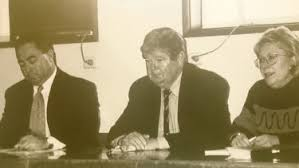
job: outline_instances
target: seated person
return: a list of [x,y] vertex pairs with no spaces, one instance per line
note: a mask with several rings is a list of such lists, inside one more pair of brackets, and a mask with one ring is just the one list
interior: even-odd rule
[[99,114],[99,106],[96,87],[93,83],[86,80],[69,75],[57,67],[54,49],[52,44],[42,35],[25,35],[15,42],[16,57],[24,78],[6,90],[5,97],[6,102],[4,111],[0,126],[0,147],[5,148],[15,147],[21,150],[37,150],[46,149],[50,147],[52,143],[66,145],[67,150],[79,150],[98,146]]
[[134,150],[143,150],[166,149],[189,151],[199,150],[205,148],[221,148],[228,144],[227,134],[230,126],[230,120],[227,103],[229,91],[229,86],[226,80],[212,72],[198,68],[194,65],[187,63],[186,41],[180,34],[169,28],[159,28],[153,30],[146,35],[141,49],[142,55],[146,63],[147,75],[134,82],[129,91],[129,101],[127,106],[122,114],[110,131],[108,135],[108,140],[110,147],[120,147],[121,151]]
[[[272,28],[267,30],[255,46],[254,50],[257,56],[256,65],[259,69],[263,77],[263,79],[256,82],[250,89],[245,103],[241,113],[233,122],[233,126],[234,134],[231,142],[232,146],[239,147],[248,147],[252,145],[258,147],[271,147],[275,145],[286,144],[294,144],[299,142],[299,93],[299,80],[298,75],[299,71],[298,66],[299,42],[295,34],[285,27],[282,26],[277,28]],[[252,137],[257,137],[251,142],[247,139]]]

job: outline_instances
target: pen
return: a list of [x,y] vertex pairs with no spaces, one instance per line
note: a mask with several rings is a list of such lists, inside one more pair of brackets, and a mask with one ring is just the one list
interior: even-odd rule
[[256,139],[256,136],[255,136],[249,139],[250,144],[252,142]]

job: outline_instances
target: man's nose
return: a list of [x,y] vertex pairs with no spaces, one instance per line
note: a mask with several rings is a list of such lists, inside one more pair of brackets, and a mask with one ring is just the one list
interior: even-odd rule
[[30,65],[26,64],[21,67],[22,71],[26,74],[30,74],[32,70],[32,67]]
[[153,73],[156,74],[161,72],[160,68],[156,67],[153,67],[152,70]]

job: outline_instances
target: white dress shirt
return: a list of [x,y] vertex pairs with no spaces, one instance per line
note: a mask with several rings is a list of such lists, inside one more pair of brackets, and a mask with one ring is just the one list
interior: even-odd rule
[[[170,133],[178,133],[180,132],[178,120],[178,109],[179,95],[182,72],[174,82],[170,88],[171,92],[169,96],[169,129]],[[160,112],[158,130],[158,135],[157,139],[158,145],[158,149],[167,149],[170,147],[167,141],[164,136],[164,100],[163,93],[164,89],[161,89],[161,93]],[[119,143],[120,140],[126,136],[127,135],[121,135],[113,140],[110,144],[114,147],[118,147]]]
[[[53,148],[55,149],[62,148],[66,145],[56,139],[55,137],[52,137],[50,132],[47,120],[47,109],[49,96],[51,88],[52,85],[57,72],[57,68],[56,67],[52,75],[42,84],[43,88],[44,89],[40,92],[42,93],[45,104],[45,119],[46,131],[46,135],[48,143],[53,144]],[[39,86],[34,85],[33,88],[34,92],[33,93],[33,97],[36,94]]]
[[[182,73],[181,73],[171,86],[170,89],[171,93],[169,96],[169,131],[171,134],[180,132],[178,120],[178,112],[179,94],[181,81]],[[161,89],[161,100],[159,121],[158,132],[158,140],[160,148],[169,148],[169,145],[164,136],[164,100],[163,93],[164,89]]]

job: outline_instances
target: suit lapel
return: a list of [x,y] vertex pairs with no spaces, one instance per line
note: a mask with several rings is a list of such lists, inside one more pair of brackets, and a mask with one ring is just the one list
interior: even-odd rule
[[22,107],[26,108],[21,110],[24,111],[24,116],[26,128],[29,128],[29,124],[30,118],[31,108],[33,100],[33,86],[30,82],[26,81],[25,82],[23,96],[25,97],[22,99],[24,102],[24,106]]
[[57,72],[52,84],[49,95],[48,103],[47,108],[47,116],[48,126],[51,133],[51,134],[56,132],[55,131],[54,129],[56,128],[55,125],[56,114],[54,113],[59,112],[53,108],[57,106],[57,97],[59,97],[59,93],[60,95],[63,89],[61,88],[63,81],[62,81],[64,78],[64,72],[63,72],[58,68],[57,67]]
[[63,75],[64,75],[62,71],[58,68],[57,69],[56,75],[55,77],[52,84],[49,95],[47,110],[47,113],[51,112],[51,108],[54,102],[55,98],[59,92],[59,91],[61,87],[60,82],[61,84],[61,80],[63,80]]
[[190,73],[192,67],[190,66],[193,66],[189,64],[185,64],[183,69],[181,81],[180,88],[179,96],[178,111],[178,120],[180,128],[181,128],[182,125],[185,125],[185,121],[187,122],[188,120],[184,119],[187,117],[186,113],[188,113],[188,109],[190,105],[190,99],[192,96],[193,91],[193,87],[191,83],[193,79],[192,74],[192,72]]

